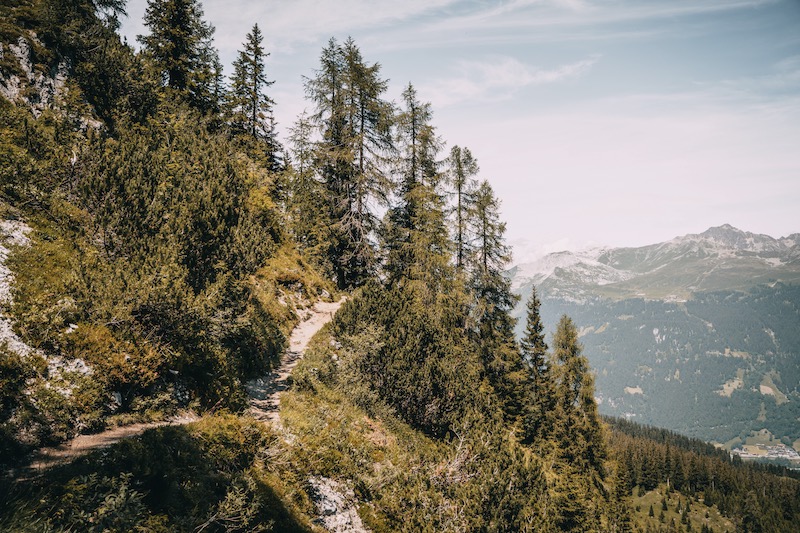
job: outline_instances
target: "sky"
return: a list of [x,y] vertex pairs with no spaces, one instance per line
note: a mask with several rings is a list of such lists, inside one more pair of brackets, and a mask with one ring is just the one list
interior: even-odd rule
[[[544,253],[595,246],[643,246],[728,223],[744,230],[778,237],[800,232],[800,0],[207,0],[202,3],[206,20],[216,27],[215,42],[227,73],[249,30],[257,22],[265,37],[267,65],[279,134],[285,135],[299,114],[313,105],[304,99],[303,78],[313,76],[323,47],[332,36],[340,41],[353,37],[366,61],[380,63],[382,76],[390,81],[387,99],[399,102],[403,88],[412,82],[421,100],[432,103],[434,125],[448,146],[469,147],[499,198],[515,263],[530,261]],[[147,0],[129,0],[122,31],[131,44],[147,29],[141,24]]]

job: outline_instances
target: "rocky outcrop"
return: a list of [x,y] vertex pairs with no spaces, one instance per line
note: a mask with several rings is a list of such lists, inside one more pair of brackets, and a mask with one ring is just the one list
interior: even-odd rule
[[0,345],[4,344],[6,348],[22,356],[26,356],[33,352],[33,348],[28,345],[13,331],[11,317],[7,314],[13,303],[12,289],[13,281],[13,274],[5,263],[11,251],[9,247],[29,245],[30,241],[27,235],[32,229],[24,223],[16,220],[1,220],[0,225]]
[[368,533],[369,531],[362,522],[357,512],[354,492],[337,481],[324,477],[311,477],[309,481],[310,489],[310,496],[315,505],[318,516],[316,522],[328,531],[335,533]]
[[68,64],[62,61],[45,73],[33,61],[31,42],[36,42],[36,35],[31,33],[29,37],[19,37],[16,43],[0,43],[0,59],[7,59],[9,56],[18,63],[17,73],[5,72],[0,72],[0,95],[13,103],[26,106],[37,118],[44,110],[54,108],[58,96],[65,88],[68,72]]

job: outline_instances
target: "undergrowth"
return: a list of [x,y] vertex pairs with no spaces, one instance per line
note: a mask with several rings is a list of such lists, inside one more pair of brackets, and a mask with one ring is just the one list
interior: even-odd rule
[[228,414],[207,417],[190,425],[155,429],[47,472],[41,478],[25,482],[4,481],[3,491],[8,495],[0,504],[0,531],[146,531],[151,532],[184,531],[269,531],[304,532],[316,531],[309,518],[312,505],[291,471],[287,451],[276,433],[257,421]]

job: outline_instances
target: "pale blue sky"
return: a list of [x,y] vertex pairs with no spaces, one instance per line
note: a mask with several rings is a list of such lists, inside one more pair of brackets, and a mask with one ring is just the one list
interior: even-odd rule
[[[746,230],[780,236],[800,231],[800,0],[507,0],[336,0],[208,0],[203,3],[206,20],[216,26],[215,43],[229,73],[231,60],[255,21],[265,35],[278,129],[283,134],[308,103],[303,100],[302,75],[312,76],[321,49],[330,37],[354,37],[366,60],[381,62],[383,75],[390,80],[389,99],[395,99],[410,80],[422,98],[433,103],[434,123],[447,143],[470,147],[500,198],[517,262],[543,252],[589,245],[644,245],[727,222]],[[130,0],[122,31],[132,43],[145,29],[140,24],[147,0]]]

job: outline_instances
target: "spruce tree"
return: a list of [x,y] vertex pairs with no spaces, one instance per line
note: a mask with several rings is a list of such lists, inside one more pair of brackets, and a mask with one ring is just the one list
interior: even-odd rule
[[228,96],[229,120],[233,134],[247,136],[251,141],[263,142],[266,147],[268,166],[273,170],[277,170],[280,166],[278,159],[279,146],[276,138],[272,111],[274,102],[263,90],[275,83],[267,79],[265,60],[269,55],[263,48],[263,36],[257,24],[254,24],[233,64],[234,73],[231,79],[231,88]]
[[149,0],[143,23],[150,29],[150,35],[139,35],[137,38],[144,48],[145,53],[153,62],[161,79],[162,83],[201,111],[210,111],[218,102],[212,102],[215,68],[217,52],[212,45],[214,27],[202,19],[203,15],[201,4],[196,0]]
[[541,303],[533,286],[531,295],[527,303],[527,316],[526,327],[520,345],[523,359],[528,367],[531,394],[526,409],[525,432],[526,439],[530,441],[540,437],[545,437],[552,427],[552,414],[555,403],[553,383],[553,378],[547,356],[548,347],[545,341],[544,327],[541,320],[540,311]]
[[601,425],[594,397],[594,380],[589,368],[588,361],[582,353],[582,347],[578,341],[577,328],[569,317],[564,315],[559,322],[554,336],[553,357],[557,364],[556,418],[557,418],[556,432],[562,456],[570,463],[583,463],[602,477],[604,473],[604,461],[607,454]]

